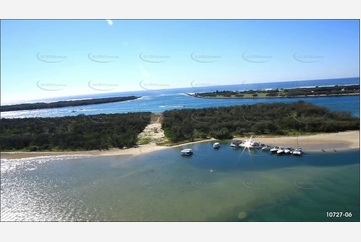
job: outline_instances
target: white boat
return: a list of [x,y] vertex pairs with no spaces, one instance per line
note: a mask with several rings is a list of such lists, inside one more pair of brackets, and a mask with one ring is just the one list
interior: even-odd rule
[[184,156],[189,156],[193,154],[193,153],[192,149],[185,149],[181,150],[181,155]]
[[260,149],[265,150],[269,150],[271,148],[269,146],[265,145]]
[[213,144],[213,148],[217,149],[218,148],[220,147],[220,143],[217,142]]
[[295,155],[302,155],[303,152],[301,147],[298,147],[298,135],[297,138],[297,145],[296,149],[293,150],[292,154]]
[[302,155],[303,153],[302,148],[296,148],[295,151],[294,149],[292,154],[297,155]]
[[250,139],[247,139],[238,145],[241,147],[242,147],[250,149],[258,149],[262,148],[261,144],[260,143],[253,140],[251,135]]
[[286,148],[285,147],[284,152],[285,154],[289,154],[291,152],[292,148],[290,147]]
[[272,148],[271,147],[270,152],[277,152],[278,151],[280,147],[276,146]]
[[277,154],[281,154],[284,153],[284,148],[283,147],[279,147],[278,151],[277,149]]
[[261,149],[262,147],[260,143],[255,141],[251,141],[253,142],[251,144],[253,148],[257,149]]
[[232,140],[231,144],[230,145],[230,146],[235,148],[238,147],[239,147],[239,145],[243,142],[240,140]]

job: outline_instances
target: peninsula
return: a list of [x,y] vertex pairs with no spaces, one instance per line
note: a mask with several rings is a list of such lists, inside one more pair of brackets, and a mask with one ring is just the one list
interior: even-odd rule
[[87,105],[100,104],[118,102],[132,100],[140,98],[140,97],[133,96],[130,96],[126,97],[112,97],[108,98],[90,99],[77,100],[67,101],[60,101],[47,103],[43,102],[35,103],[30,103],[20,104],[10,105],[0,106],[0,112],[12,111],[27,110],[41,109],[56,108],[68,107],[77,106]]
[[233,98],[237,99],[260,98],[289,98],[322,97],[326,97],[355,95],[359,95],[360,89],[360,85],[344,85],[342,86],[336,85],[331,87],[327,86],[319,87],[321,86],[298,88],[287,89],[279,88],[281,89],[263,90],[231,91],[227,91],[225,90],[221,91],[198,93],[188,93],[187,95],[194,97],[201,98]]

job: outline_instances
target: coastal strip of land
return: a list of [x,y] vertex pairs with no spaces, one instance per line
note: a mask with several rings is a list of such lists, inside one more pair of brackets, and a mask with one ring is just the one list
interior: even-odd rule
[[[287,147],[296,147],[298,138],[298,146],[303,148],[304,152],[311,151],[322,151],[322,149],[326,152],[332,152],[351,149],[359,149],[360,131],[345,131],[347,132],[342,132],[301,136],[267,137],[257,136],[253,136],[254,140],[269,145],[275,145]],[[45,156],[74,155],[95,156],[108,156],[129,155],[133,156],[144,155],[157,151],[163,150],[176,147],[184,147],[186,146],[191,148],[191,145],[197,143],[214,141],[216,139],[213,139],[185,143],[173,146],[160,146],[153,142],[133,148],[125,149],[112,149],[101,151],[85,151],[63,152],[1,152],[1,159],[15,159]]]
[[28,103],[22,104],[8,105],[0,106],[0,112],[12,111],[29,110],[40,109],[57,108],[68,107],[79,106],[88,105],[101,104],[108,103],[119,102],[137,99],[141,97],[133,96],[129,96],[127,97],[116,97],[92,99],[73,100],[67,101],[60,101],[47,103],[43,102],[35,103]]
[[211,92],[195,93],[187,93],[188,96],[199,98],[231,99],[242,99],[273,98],[296,98],[319,97],[330,97],[349,96],[360,95],[360,85],[336,85],[332,87],[327,86],[305,87],[303,88],[299,87],[284,89],[283,88],[277,89],[263,90],[231,91],[225,91],[227,90]]
[[200,95],[197,93],[184,93],[188,96],[196,98],[213,99],[268,99],[289,98],[297,98],[318,97],[330,97],[351,96],[357,96],[361,95],[358,93],[354,93],[336,94],[328,94],[330,95],[322,94],[315,94],[292,96],[287,96],[283,95],[277,96],[268,96],[264,94],[260,94],[254,93],[258,95],[256,95],[250,94],[242,96],[236,96],[239,94],[223,95]]

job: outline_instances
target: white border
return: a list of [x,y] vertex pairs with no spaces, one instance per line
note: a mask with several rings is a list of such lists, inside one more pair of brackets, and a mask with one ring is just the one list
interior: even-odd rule
[[317,2],[313,0],[293,1],[283,1],[279,0],[267,1],[246,1],[240,2],[225,0],[219,2],[215,2],[203,0],[194,1],[186,0],[176,2],[167,0],[155,0],[149,1],[145,0],[117,1],[72,1],[68,0],[58,1],[36,0],[29,1],[23,0],[12,0],[1,3],[0,12],[1,19],[219,19],[360,19],[360,13],[357,1],[345,0],[339,2],[333,1],[321,2]]

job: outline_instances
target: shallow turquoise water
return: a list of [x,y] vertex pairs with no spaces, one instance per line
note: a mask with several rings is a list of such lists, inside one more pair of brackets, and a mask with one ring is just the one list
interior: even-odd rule
[[[360,150],[331,153],[307,153],[302,157],[272,154],[264,151],[246,151],[242,149],[232,150],[228,143],[223,143],[219,150],[214,150],[211,143],[203,143],[190,146],[168,149],[136,157],[126,156],[100,157],[49,157],[1,161],[1,221],[8,221],[273,221],[360,221]],[[191,148],[195,151],[192,157],[182,157],[179,153],[182,148]],[[348,217],[332,218],[326,216],[326,212],[347,212]],[[241,219],[237,216],[244,214],[245,218]]]

